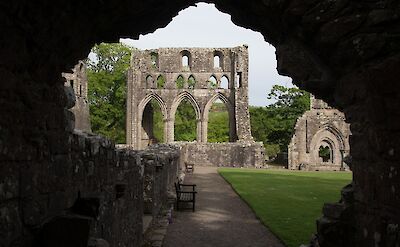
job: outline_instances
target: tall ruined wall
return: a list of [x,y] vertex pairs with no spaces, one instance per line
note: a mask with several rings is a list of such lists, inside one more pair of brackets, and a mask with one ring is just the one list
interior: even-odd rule
[[[344,114],[338,110],[330,107],[324,102],[311,96],[311,109],[298,118],[295,126],[295,130],[288,148],[288,168],[296,170],[300,169],[305,170],[346,170],[348,167],[343,160],[350,152],[349,141],[350,131],[350,127],[345,120]],[[330,152],[329,156],[329,160],[325,161],[319,156],[319,149],[321,146],[328,147]]]
[[71,110],[75,116],[75,129],[91,133],[90,115],[89,111],[88,94],[88,81],[86,71],[86,65],[83,61],[79,61],[79,63],[72,68],[72,73],[62,73],[62,75],[65,79],[64,85],[71,88],[75,96],[75,105]]
[[[318,224],[318,233],[313,246],[335,247],[394,246],[399,245],[400,165],[400,129],[399,125],[400,89],[398,74],[400,63],[399,21],[400,11],[400,2],[389,0],[355,1],[285,1],[266,0],[248,1],[215,0],[217,8],[232,15],[233,22],[244,27],[259,31],[277,49],[278,71],[293,78],[294,83],[318,96],[343,111],[351,126],[351,168],[353,172],[353,184],[342,190],[342,202],[324,207],[324,215]],[[75,65],[79,59],[85,59],[95,42],[117,42],[120,37],[136,37],[167,25],[178,12],[194,2],[177,0],[163,1],[105,1],[94,4],[90,1],[26,1],[16,0],[1,3],[0,14],[2,34],[0,38],[0,169],[0,228],[1,238],[14,243],[29,236],[21,222],[20,211],[14,210],[15,206],[23,204],[25,197],[18,196],[22,171],[32,168],[31,178],[44,173],[46,178],[56,175],[63,166],[56,162],[54,155],[70,153],[69,147],[71,127],[69,123],[70,113],[65,110],[66,101],[60,73]],[[34,185],[34,181],[27,181],[26,186]],[[34,213],[27,213],[24,217],[31,217]],[[6,224],[8,218],[17,219]],[[40,167],[50,166],[51,170]]]
[[191,142],[187,143],[180,143],[181,149],[181,165],[183,168],[185,163],[193,164],[196,166],[205,166],[228,167],[262,167],[264,164],[264,148],[262,143],[245,143],[241,142],[231,143],[194,143]]
[[[248,46],[241,46],[232,48],[163,48],[143,51],[135,50],[132,55],[131,66],[128,75],[127,120],[127,143],[138,149],[142,149],[148,145],[150,136],[146,135],[146,126],[142,126],[142,120],[150,120],[145,118],[146,114],[145,109],[150,100],[155,100],[159,105],[163,114],[164,128],[164,141],[169,142],[174,142],[174,124],[176,110],[183,99],[188,100],[193,106],[196,112],[197,130],[197,142],[207,142],[208,111],[215,100],[220,99],[225,105],[229,114],[230,136],[230,141],[252,141],[248,105]],[[165,81],[165,85],[157,85],[157,80],[162,77]],[[217,67],[214,63],[214,56],[219,56],[219,63]],[[177,82],[178,78],[182,78],[183,85],[179,86]],[[213,76],[216,85],[210,85],[210,80]],[[190,78],[194,78],[196,84],[190,85]],[[183,66],[183,57],[187,57],[187,64]],[[223,80],[226,80],[224,85]]]

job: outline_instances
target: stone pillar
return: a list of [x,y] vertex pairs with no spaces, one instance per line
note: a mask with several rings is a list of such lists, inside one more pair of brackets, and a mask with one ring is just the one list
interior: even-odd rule
[[202,120],[201,118],[201,135],[200,142],[205,143],[207,143],[208,129],[208,119],[203,118]]
[[251,134],[250,121],[250,116],[248,106],[248,47],[244,45],[236,49],[235,62],[234,61],[235,66],[236,76],[235,80],[236,80],[237,87],[235,91],[235,109],[236,131],[239,141],[253,141],[253,138]]
[[168,143],[174,142],[174,122],[171,118],[167,118],[165,121],[165,131],[164,136],[166,136],[165,142]]

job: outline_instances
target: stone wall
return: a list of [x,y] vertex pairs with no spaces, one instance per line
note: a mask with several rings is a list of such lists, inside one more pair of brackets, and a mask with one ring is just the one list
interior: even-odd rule
[[79,63],[72,68],[72,73],[61,73],[65,80],[64,86],[71,88],[73,93],[75,97],[75,103],[71,110],[75,116],[75,129],[90,133],[91,131],[90,115],[89,111],[88,94],[88,81],[86,71],[86,65],[83,61],[79,61]]
[[[66,136],[68,144],[65,151],[59,146],[53,146],[55,152],[51,154],[51,162],[28,162],[24,165],[14,166],[12,170],[7,170],[8,178],[2,179],[0,185],[2,194],[0,220],[2,228],[0,234],[3,246],[31,245],[32,241],[36,241],[37,246],[67,246],[68,244],[85,242],[89,238],[103,238],[113,246],[140,246],[142,235],[141,220],[143,208],[143,166],[137,156],[126,149],[116,150],[112,142],[104,138],[80,133],[71,133]],[[86,225],[90,225],[90,234],[78,230],[75,234],[63,228],[53,229],[59,224],[69,226],[73,229],[82,229]]]
[[[154,141],[152,129],[152,110],[149,103],[152,99],[158,104],[163,115],[164,127],[164,141],[170,143],[174,141],[174,131],[175,115],[178,107],[182,101],[186,100],[191,103],[196,114],[197,128],[196,140],[203,143],[207,143],[208,119],[209,111],[213,103],[219,99],[224,103],[229,114],[229,142],[240,141],[252,141],[248,103],[248,47],[244,45],[239,47],[227,48],[162,48],[150,50],[137,50],[133,51],[128,77],[127,88],[127,143],[136,149],[143,149]],[[183,57],[187,57],[187,64],[183,67]],[[164,85],[158,85],[159,80],[163,81]],[[182,85],[177,84],[180,77]],[[214,79],[214,84],[209,82]],[[217,56],[218,62],[214,61]]]
[[185,163],[195,164],[195,166],[206,166],[229,167],[260,167],[264,165],[264,148],[262,143],[252,142],[219,143],[196,143],[190,142],[188,143],[180,143],[181,149],[181,165],[183,168]]
[[141,159],[145,164],[144,169],[144,214],[151,214],[154,218],[159,214],[161,209],[166,206],[169,198],[175,195],[174,182],[177,182],[180,171],[179,160],[179,147],[166,144],[156,144],[158,145],[153,145],[144,151],[139,151],[138,153]]
[[[305,112],[302,116],[298,118],[295,127],[295,131],[288,148],[288,168],[296,170],[347,170],[348,168],[344,161],[346,156],[350,153],[349,141],[350,131],[350,126],[346,122],[344,114],[338,110],[328,106],[326,103],[311,96],[311,109]],[[321,147],[329,149],[329,159],[324,160],[319,153]]]

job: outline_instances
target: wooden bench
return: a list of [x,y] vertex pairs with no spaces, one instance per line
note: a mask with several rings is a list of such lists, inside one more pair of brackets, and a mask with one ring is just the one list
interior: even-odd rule
[[196,189],[195,190],[196,186],[195,184],[182,184],[178,182],[179,183],[175,183],[176,194],[177,198],[176,205],[177,206],[176,208],[178,211],[181,207],[180,206],[181,203],[187,204],[188,203],[192,203],[192,208],[193,212],[195,211],[195,207]]
[[186,163],[185,161],[185,169],[186,173],[192,173],[193,175],[194,169],[194,164],[190,163]]

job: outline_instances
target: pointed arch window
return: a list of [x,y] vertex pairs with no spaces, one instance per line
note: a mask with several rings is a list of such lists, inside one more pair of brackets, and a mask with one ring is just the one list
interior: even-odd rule
[[188,79],[188,89],[194,89],[196,85],[196,81],[194,76],[192,74]]
[[185,82],[183,76],[181,75],[179,75],[176,80],[175,85],[176,83],[176,88],[179,89],[183,89],[184,87]]

